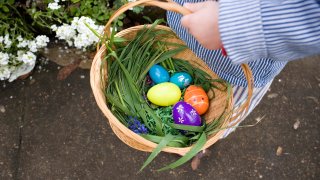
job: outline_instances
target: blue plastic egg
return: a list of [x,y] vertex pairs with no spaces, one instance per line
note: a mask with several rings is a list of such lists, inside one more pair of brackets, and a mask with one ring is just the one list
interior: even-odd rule
[[177,72],[179,73],[175,73],[170,79],[170,83],[171,82],[175,84],[181,89],[185,88],[190,85],[190,84],[192,81],[192,76],[185,72]]
[[152,80],[155,84],[163,83],[164,82],[168,82],[170,78],[168,71],[166,69],[159,65],[153,65],[150,69],[149,71],[149,75]]

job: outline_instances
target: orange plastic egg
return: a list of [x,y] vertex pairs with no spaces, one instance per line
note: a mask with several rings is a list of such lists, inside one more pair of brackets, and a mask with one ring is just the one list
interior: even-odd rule
[[192,85],[190,85],[186,90],[184,96],[184,101],[188,103],[194,107],[198,113],[200,115],[204,114],[208,109],[209,105],[209,99],[206,93],[203,89],[203,88],[198,86]]

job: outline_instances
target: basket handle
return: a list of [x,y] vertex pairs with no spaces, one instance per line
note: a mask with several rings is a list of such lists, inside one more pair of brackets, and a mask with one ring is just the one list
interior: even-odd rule
[[[164,1],[156,0],[137,0],[137,1],[129,3],[126,4],[119,8],[110,18],[106,24],[104,29],[104,33],[109,36],[110,36],[110,27],[112,22],[118,17],[126,11],[136,6],[154,6],[159,7],[168,11],[172,11],[183,15],[187,15],[192,13],[190,10],[185,8],[177,3],[176,3],[171,0],[162,0]],[[253,92],[253,78],[251,70],[248,65],[249,64],[242,64],[241,67],[243,71],[247,81],[248,89],[248,96],[245,102],[235,111],[233,116],[230,118],[229,122],[230,122],[236,119],[240,116],[241,116],[245,115],[243,113],[248,111],[252,96]],[[239,123],[241,119],[240,117],[239,120],[234,123],[235,124]]]
[[246,100],[236,111],[234,115],[230,118],[229,122],[231,122],[236,119],[239,118],[236,122],[233,123],[233,125],[235,125],[241,121],[242,119],[243,118],[239,116],[246,116],[244,115],[248,112],[252,97],[253,93],[253,79],[252,72],[248,64],[242,64],[241,67],[245,76],[247,81],[247,85],[248,95]]
[[137,0],[137,1],[129,3],[126,4],[119,8],[110,18],[105,26],[104,31],[105,34],[110,35],[110,27],[112,22],[118,17],[126,11],[136,6],[154,6],[159,7],[168,11],[171,11],[179,13],[183,15],[191,14],[192,12],[188,9],[187,9],[176,3],[170,0],[166,0],[162,1],[158,0]]

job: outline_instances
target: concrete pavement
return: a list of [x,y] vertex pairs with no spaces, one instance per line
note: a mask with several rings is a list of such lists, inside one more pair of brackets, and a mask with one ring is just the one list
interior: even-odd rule
[[89,82],[89,70],[83,69],[77,69],[67,79],[60,81],[56,80],[59,66],[52,62],[44,66],[45,70],[39,73],[37,71],[32,74],[32,79],[20,80],[10,83],[0,83],[0,179],[164,179],[297,179],[316,179],[320,177],[319,129],[320,125],[320,56],[299,61],[291,62],[275,80],[270,90],[256,109],[246,120],[245,124],[253,123],[258,118],[265,117],[256,127],[239,129],[210,148],[211,155],[202,159],[198,170],[193,171],[188,163],[174,170],[162,172],[156,172],[155,170],[177,159],[177,155],[162,153],[143,172],[136,174],[149,154],[131,148],[123,143],[114,135],[105,118],[98,108],[92,94]]

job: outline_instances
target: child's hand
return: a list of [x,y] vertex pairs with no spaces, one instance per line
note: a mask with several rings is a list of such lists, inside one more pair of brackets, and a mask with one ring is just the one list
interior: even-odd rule
[[190,34],[194,36],[204,48],[215,50],[213,49],[218,49],[222,48],[222,44],[220,39],[220,35],[218,25],[219,4],[214,1],[204,1],[206,2],[194,3],[184,3],[184,7],[191,10],[194,13],[187,15],[183,16],[181,20],[181,24],[188,30]]

